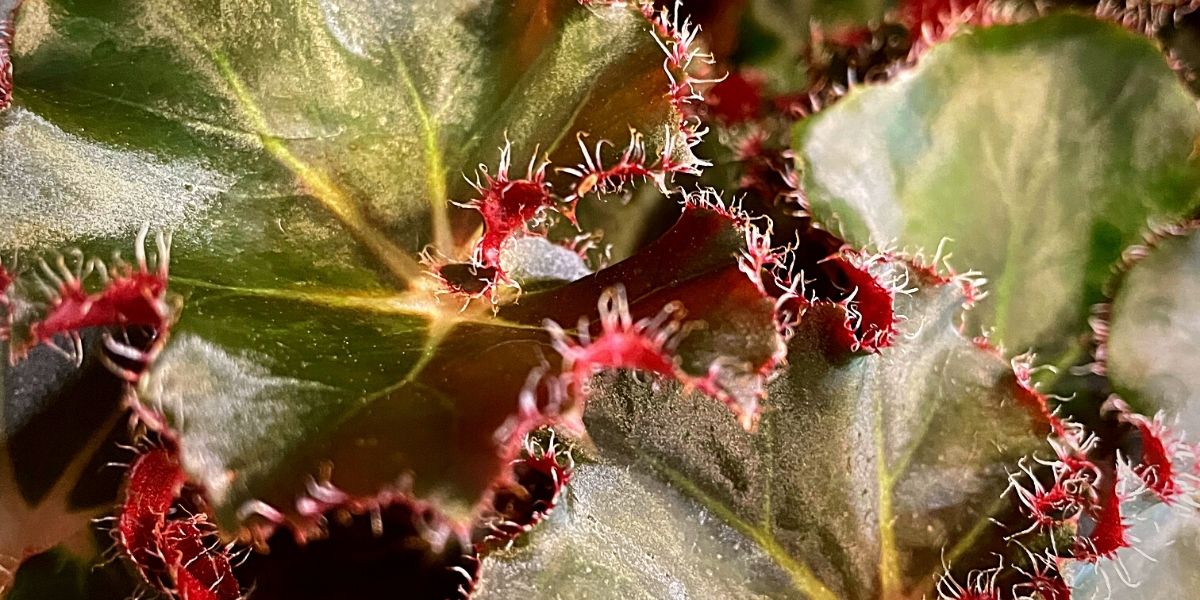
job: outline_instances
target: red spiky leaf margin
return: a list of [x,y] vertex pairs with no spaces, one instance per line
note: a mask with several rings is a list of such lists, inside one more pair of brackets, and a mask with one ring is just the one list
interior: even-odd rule
[[881,263],[885,263],[893,259],[882,256],[870,256],[855,252],[845,251],[839,256],[830,258],[848,278],[853,289],[847,298],[838,302],[848,312],[843,341],[851,351],[876,352],[890,345],[897,334],[896,322],[897,316],[894,311],[894,298],[896,293],[903,293],[904,286],[896,282],[885,282],[871,272]]
[[[1071,588],[1064,578],[1058,566],[1062,559],[1050,553],[1036,554],[1024,549],[1028,564],[1024,566],[1008,565],[1002,560],[993,568],[971,570],[964,579],[965,583],[960,583],[947,571],[937,580],[936,591],[938,600],[999,600],[1003,598],[1023,599],[1034,598],[1041,600],[1071,600]],[[1002,590],[1001,580],[1014,572],[1019,575],[1020,582],[1013,584],[1007,595]]]
[[[708,77],[715,58],[696,42],[701,29],[691,21],[690,17],[682,17],[682,2],[676,2],[673,10],[665,6],[657,8],[651,0],[579,0],[580,4],[586,6],[628,6],[639,12],[651,26],[657,41],[664,54],[663,70],[669,82],[665,96],[673,106],[679,118],[676,132],[666,130],[664,147],[655,165],[649,169],[655,173],[655,179],[677,173],[698,174],[698,169],[709,164],[702,160],[686,163],[674,160],[675,150],[678,144],[690,149],[698,145],[708,131],[698,117],[705,98],[700,89],[718,81]],[[600,174],[605,170],[598,160],[595,165]],[[636,134],[630,141],[631,148],[638,140]],[[578,192],[581,186],[576,185],[576,195],[583,195]],[[584,157],[589,156],[585,148]]]
[[13,69],[11,56],[15,24],[15,14],[20,4],[19,0],[14,3],[10,12],[0,14],[0,111],[5,109],[11,104],[13,85]]
[[[844,351],[872,353],[890,346],[897,331],[897,317],[894,311],[895,294],[904,292],[904,282],[887,280],[897,258],[888,253],[871,254],[848,248],[842,240],[814,226],[807,215],[804,197],[789,149],[777,139],[778,133],[767,127],[754,126],[741,135],[731,135],[737,190],[737,211],[741,220],[757,222],[746,230],[746,247],[741,260],[741,267],[761,289],[779,302],[781,330],[786,334],[807,310],[817,305],[835,305],[846,314],[844,322],[829,334]],[[783,245],[772,241],[775,237],[787,243]],[[692,201],[705,196],[693,195]]]
[[1096,3],[1095,15],[1100,18],[1113,21],[1130,30],[1139,32],[1149,37],[1155,37],[1161,29],[1171,24],[1176,23],[1196,10],[1198,4],[1192,0],[1158,0],[1151,2],[1145,2],[1134,0],[1102,0]]
[[[265,600],[341,597],[372,597],[404,589],[420,598],[469,599],[479,577],[479,560],[475,550],[447,524],[434,506],[406,496],[381,494],[370,507],[330,490],[324,494],[313,492],[329,504],[312,503],[314,510],[320,510],[321,533],[301,535],[283,526],[254,548],[241,548],[242,561],[234,567],[233,545],[223,546],[202,512],[185,502],[186,481],[175,450],[159,446],[143,452],[130,468],[125,497],[113,536],[149,587],[179,600],[237,600],[243,597],[239,581],[247,582],[257,598]],[[541,518],[553,507],[542,506]],[[540,455],[533,460],[540,465],[545,457]]]
[[997,22],[994,7],[997,3],[992,0],[906,0],[897,8],[898,20],[909,29],[912,44],[910,58],[915,59],[935,45],[948,39],[964,25],[988,26]]
[[232,569],[230,547],[218,551],[214,534],[204,526],[204,516],[166,517],[182,512],[180,494],[186,485],[175,452],[160,447],[140,456],[133,466],[115,537],[153,588],[184,600],[223,600],[237,598],[238,581],[246,582],[257,598],[314,598],[380,596],[403,588],[416,597],[468,599],[478,582],[480,555],[505,546],[540,523],[554,509],[572,473],[570,454],[551,437],[547,445],[527,438],[524,455],[513,463],[512,483],[499,485],[491,500],[492,508],[474,527],[474,543],[469,546],[433,505],[402,494],[381,493],[370,501],[352,497],[328,485],[313,482],[302,502],[319,523],[319,528],[302,533],[288,527],[272,527],[255,546],[267,551],[243,547],[244,563]]
[[483,220],[483,234],[476,244],[472,253],[472,264],[478,268],[493,270],[495,278],[507,283],[508,279],[500,267],[500,256],[503,245],[510,237],[528,232],[528,223],[555,205],[556,201],[545,178],[548,163],[538,161],[537,156],[530,160],[524,177],[514,178],[511,173],[512,147],[507,142],[502,148],[496,175],[491,175],[486,166],[481,165],[475,181],[471,182],[480,195],[463,206],[479,212]]
[[1118,551],[1132,546],[1127,532],[1131,526],[1124,514],[1122,505],[1133,496],[1123,488],[1119,464],[1102,464],[1100,468],[1100,476],[1095,485],[1095,500],[1085,508],[1083,515],[1090,525],[1090,530],[1076,538],[1073,553],[1076,558],[1088,562],[1096,562],[1102,559],[1115,559]]
[[1048,551],[1043,554],[1035,554],[1026,550],[1025,554],[1029,562],[1027,568],[1016,567],[1017,571],[1024,580],[1014,585],[1012,589],[1014,598],[1039,597],[1043,600],[1070,600],[1072,595],[1071,588],[1064,578],[1060,568],[1061,559]]
[[939,600],[1000,600],[1001,595],[997,583],[997,579],[1002,570],[1002,566],[991,569],[971,571],[966,577],[965,583],[961,584],[948,574],[941,577],[938,582],[936,588]]
[[402,591],[404,597],[464,600],[470,597],[478,582],[480,561],[470,543],[461,536],[452,533],[435,506],[398,494],[364,511],[333,507],[322,514],[322,534],[299,539],[289,528],[278,528],[263,545],[268,552],[250,551],[243,565],[237,568],[238,577],[254,587],[254,597],[264,600],[325,600],[329,598],[360,598],[391,597]]
[[562,493],[572,476],[574,465],[569,449],[559,444],[551,430],[544,444],[541,440],[542,436],[531,435],[526,438],[525,447],[521,457],[513,462],[512,481],[498,484],[491,500],[491,508],[476,525],[472,534],[475,550],[483,555],[495,549],[506,547],[523,534],[530,531],[548,517],[558,504]]
[[[1041,5],[999,0],[904,0],[895,12],[894,18],[909,29],[912,45],[909,61],[915,61],[931,47],[948,39],[965,26],[983,27],[1016,22],[1055,10],[1073,7],[1071,3]],[[1165,27],[1194,11],[1198,5],[1190,0],[1144,2],[1124,0],[1100,0],[1092,11],[1096,18],[1113,22],[1131,31],[1153,38]],[[1182,68],[1173,55],[1173,50],[1167,48],[1168,58],[1175,68]]]
[[191,515],[176,505],[186,480],[175,451],[165,447],[148,449],[136,459],[130,468],[124,502],[119,513],[114,536],[147,584],[173,598],[184,600],[239,600],[242,596],[226,550],[214,545],[215,534],[202,515]]
[[139,456],[130,467],[124,503],[117,519],[116,538],[126,550],[129,557],[143,574],[160,573],[165,569],[165,557],[161,556],[157,537],[171,507],[184,483],[184,477],[178,461],[170,452],[164,449],[155,449]]
[[[745,266],[750,257],[769,250],[769,236],[736,207],[726,206],[712,192],[691,193],[675,226],[631,258],[555,291],[524,298],[521,303],[501,308],[500,316],[512,321],[547,325],[557,352],[527,389],[529,398],[547,396],[557,399],[549,404],[563,407],[556,425],[581,432],[583,410],[593,377],[616,370],[640,370],[723,401],[743,425],[753,427],[766,380],[783,359],[784,339],[771,325],[778,317],[777,301],[764,291],[760,273]],[[702,339],[715,327],[737,327],[740,334],[748,335],[745,347],[723,351],[739,353],[747,363],[731,362],[721,356],[722,348],[706,346]],[[744,325],[724,320],[733,313],[768,326],[762,331],[741,331]],[[736,391],[728,387],[733,380],[739,380]],[[595,308],[580,311],[585,304]]]
[[1035,532],[1052,534],[1061,524],[1077,518],[1086,508],[1096,504],[1095,485],[1100,476],[1100,470],[1089,459],[1060,444],[1053,444],[1057,455],[1057,461],[1033,461],[1039,466],[1049,469],[1048,483],[1044,483],[1028,464],[1019,463],[1019,471],[1010,476],[1009,491],[1013,492],[1020,504],[1022,510],[1032,521],[1027,529],[1017,533],[1013,537]]
[[1164,424],[1161,414],[1153,419],[1134,414],[1125,418],[1137,428],[1142,446],[1140,459],[1133,467],[1134,472],[1141,478],[1152,492],[1164,503],[1171,504],[1184,493],[1184,485],[1180,479],[1180,468],[1176,463],[1194,457],[1194,451],[1177,438],[1174,432]]
[[[888,273],[895,273],[888,266],[900,259],[888,254],[869,255],[844,248],[835,254],[814,262],[810,258],[797,258],[794,253],[784,252],[774,273],[774,287],[782,309],[790,315],[790,322],[785,323],[785,330],[790,330],[810,309],[835,306],[844,316],[840,324],[827,332],[834,347],[849,353],[874,353],[890,346],[898,332],[894,306],[896,293],[906,293],[906,281],[887,281]],[[832,271],[836,276],[837,284],[817,290],[808,288],[815,281],[807,275],[806,267],[815,271]]]
[[[1072,447],[1080,444],[1077,431],[1073,430],[1072,425],[1053,411],[1048,398],[1037,390],[1032,380],[1032,357],[1028,355],[1020,355],[1011,360],[1014,376],[1014,384],[1017,389],[1017,398],[1020,403],[1029,410],[1042,422],[1048,425],[1052,434]],[[980,339],[979,344],[991,347],[986,341]],[[999,355],[999,350],[991,348]]]
[[[672,156],[676,139],[668,130],[663,153],[654,161],[648,156],[643,137],[639,132],[631,130],[629,143],[616,159],[606,165],[603,156],[604,147],[612,144],[606,140],[601,140],[590,150],[585,135],[580,135],[577,140],[583,159],[578,165],[556,169],[558,172],[568,174],[576,180],[567,199],[572,204],[579,199],[589,195],[614,194],[620,192],[630,185],[639,182],[652,181],[661,191],[666,191],[667,175],[678,172],[697,174],[698,170],[690,166],[676,165]],[[573,211],[568,216],[573,218]]]
[[[499,286],[516,286],[500,265],[500,254],[508,240],[523,235],[541,235],[537,226],[552,211],[575,223],[575,205],[583,196],[622,192],[630,184],[652,180],[661,190],[666,191],[668,178],[677,173],[698,174],[708,163],[697,158],[678,160],[677,155],[681,149],[690,150],[699,144],[706,132],[696,115],[695,105],[703,100],[698,87],[712,81],[694,78],[693,71],[712,62],[712,56],[697,48],[696,39],[700,29],[687,20],[679,21],[679,10],[656,9],[651,1],[632,2],[579,0],[581,5],[627,7],[645,18],[656,41],[665,54],[663,69],[669,83],[664,93],[678,116],[678,123],[664,127],[663,147],[658,157],[647,155],[642,132],[631,130],[629,143],[614,161],[606,162],[601,151],[612,141],[600,140],[589,150],[583,132],[578,138],[583,158],[578,165],[564,167],[552,165],[534,155],[524,178],[514,178],[510,175],[511,147],[507,144],[502,148],[497,173],[493,178],[482,165],[474,185],[480,195],[460,205],[480,213],[483,223],[483,235],[473,247],[470,263],[466,264],[431,258],[427,259],[445,291],[473,298],[487,298],[495,305],[500,299]],[[565,195],[560,195],[545,178],[549,167],[570,178]]]
[[[547,321],[546,326],[551,335],[554,349],[561,355],[563,372],[560,381],[563,390],[579,403],[590,395],[593,376],[606,371],[627,370],[652,374],[680,382],[686,393],[695,390],[722,400],[738,413],[742,412],[719,383],[719,366],[715,364],[706,376],[696,377],[683,370],[677,354],[678,344],[689,331],[682,318],[686,313],[682,303],[674,302],[667,304],[655,316],[634,321],[630,315],[629,302],[623,285],[604,291],[598,304],[600,331],[594,337],[588,332],[590,325],[585,321],[578,324],[576,336],[570,336],[555,322]],[[739,418],[748,427],[756,415],[739,413]]]
[[[44,315],[28,324],[22,343],[12,344],[11,360],[19,360],[35,346],[42,344],[55,348],[57,340],[66,339],[73,349],[73,358],[79,360],[82,356],[80,332],[85,329],[103,327],[119,328],[148,327],[157,333],[157,341],[148,352],[116,341],[111,335],[106,336],[106,346],[116,354],[143,363],[150,363],[164,341],[175,311],[168,301],[168,280],[170,236],[159,233],[157,237],[157,253],[151,267],[144,249],[148,228],[142,227],[135,243],[136,263],[132,265],[119,260],[110,267],[97,259],[87,259],[77,252],[74,268],[68,268],[64,256],[58,255],[54,268],[43,259],[39,263],[41,274],[35,272],[30,275],[49,298]],[[110,363],[115,373],[134,383],[141,376],[139,371],[119,367]],[[99,280],[99,288],[93,292],[91,282],[93,273]],[[53,288],[43,280],[43,276],[52,283]]]
[[[701,29],[691,22],[690,16],[680,20],[682,2],[677,1],[673,11],[665,7],[655,9],[653,2],[641,1],[639,6],[643,15],[653,26],[660,45],[666,55],[663,68],[670,82],[670,88],[667,94],[680,117],[679,127],[685,145],[690,148],[696,146],[707,132],[697,115],[697,109],[704,100],[699,88],[715,82],[715,79],[702,79],[695,76],[693,71],[701,71],[704,76],[714,62],[713,56],[698,46],[696,41]],[[689,165],[673,165],[676,169],[687,170]]]
[[175,582],[173,592],[181,600],[240,600],[242,596],[228,556],[223,552],[209,547],[215,538],[211,531],[206,531],[196,519],[172,520],[161,533],[162,547],[167,564],[172,566],[171,575]]

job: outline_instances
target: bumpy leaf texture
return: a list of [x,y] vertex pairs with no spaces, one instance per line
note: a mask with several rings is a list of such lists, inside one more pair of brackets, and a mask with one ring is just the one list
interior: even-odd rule
[[479,598],[490,600],[545,597],[572,600],[619,598],[653,598],[690,597],[751,599],[793,597],[787,572],[777,566],[763,550],[700,503],[626,456],[605,448],[601,463],[578,464],[565,502],[529,537],[528,542],[492,556],[484,562]]
[[[549,423],[577,431],[592,373],[631,368],[678,381],[727,405],[745,427],[754,426],[764,379],[783,352],[774,303],[753,265],[770,246],[754,223],[703,194],[689,201],[673,229],[625,261],[595,274],[578,255],[548,266],[521,258],[556,219],[573,220],[575,206],[645,181],[664,188],[674,172],[691,172],[703,163],[690,153],[702,132],[691,116],[694,29],[646,3],[598,2],[84,2],[30,0],[15,14],[13,104],[0,114],[0,247],[4,263],[6,333],[16,370],[56,368],[51,377],[6,378],[6,459],[25,436],[38,442],[26,453],[47,461],[46,447],[75,424],[86,429],[104,421],[129,436],[128,408],[138,431],[153,430],[129,476],[114,535],[148,584],[181,597],[230,599],[255,584],[260,598],[325,594],[286,575],[297,566],[344,558],[343,548],[364,544],[365,562],[341,575],[374,581],[397,551],[433,560],[463,595],[475,584],[468,535],[480,522],[522,528],[512,494],[537,488],[512,466],[528,431]],[[27,513],[43,501],[26,491],[1,505],[22,527],[5,526],[3,554],[19,559],[64,537]],[[113,390],[85,409],[105,416],[74,422],[83,398],[61,399],[46,387],[94,372]],[[215,543],[236,537],[255,546],[240,589],[228,576],[231,557]],[[65,444],[56,450],[73,469],[92,455]],[[524,274],[549,291],[516,293]],[[106,256],[136,238],[127,260]],[[57,471],[36,464],[26,470],[35,479]],[[174,233],[147,244],[147,229]]]
[[964,298],[961,286],[896,263],[888,264],[893,276],[906,277],[917,291],[897,297],[897,310],[905,319],[895,345],[876,354],[854,355],[828,333],[844,326],[844,307],[818,303],[803,316],[789,344],[788,369],[772,386],[758,436],[745,434],[704,403],[665,400],[666,393],[619,381],[591,407],[589,428],[602,448],[608,445],[639,457],[641,467],[665,477],[762,548],[790,580],[790,590],[773,593],[769,597],[850,598],[888,598],[931,593],[941,568],[943,549],[952,561],[974,546],[1006,485],[1005,468],[1043,443],[1050,426],[1024,399],[1027,394],[1004,359],[962,337],[956,329]]
[[[513,328],[476,310],[458,314],[421,291],[430,285],[413,255],[432,240],[441,252],[463,251],[452,240],[469,236],[473,212],[448,206],[475,194],[460,175],[481,163],[495,164],[507,136],[517,157],[557,148],[564,166],[578,161],[575,132],[624,142],[636,126],[656,153],[666,131],[678,136],[679,114],[667,97],[662,54],[651,26],[639,10],[561,2],[505,6],[433,3],[362,5],[251,2],[197,4],[28,2],[19,14],[14,52],[18,100],[3,116],[5,248],[37,249],[82,242],[107,253],[144,220],[175,230],[171,285],[188,306],[148,388],[154,400],[179,427],[185,464],[228,518],[251,494],[271,496],[260,476],[288,457],[299,472],[313,468],[298,446],[337,446],[336,423],[373,420],[389,430],[413,432],[402,450],[378,449],[380,456],[405,456],[355,485],[349,459],[336,461],[350,491],[362,493],[411,470],[423,489],[471,504],[488,483],[495,461],[455,460],[457,450],[493,452],[472,433],[459,440],[446,428],[460,418],[502,421],[507,410],[488,397],[471,394],[479,409],[455,405],[454,394],[417,379],[440,351],[470,339],[481,350]],[[520,365],[458,355],[460,360],[480,363],[479,381],[489,380],[488,363],[522,374],[509,391],[518,391],[537,353],[511,351]],[[414,420],[401,425],[368,415],[372,400],[394,398]],[[234,417],[243,425],[231,440],[226,423],[205,423],[201,415]],[[298,488],[278,481],[281,498]],[[427,461],[437,477],[412,464]],[[339,434],[366,440],[368,431]]]
[[1172,221],[1194,209],[1198,181],[1191,156],[1200,121],[1194,102],[1150,41],[1112,25],[1075,16],[1054,16],[1019,25],[984,28],[934,47],[909,74],[884,86],[862,88],[796,127],[794,145],[815,219],[854,243],[952,254],[955,265],[980,271],[989,279],[988,294],[969,317],[969,330],[986,332],[1009,352],[1038,351],[1051,363],[1078,361],[1085,348],[1088,309],[1103,298],[1102,289],[1122,248],[1137,241],[1149,218]]

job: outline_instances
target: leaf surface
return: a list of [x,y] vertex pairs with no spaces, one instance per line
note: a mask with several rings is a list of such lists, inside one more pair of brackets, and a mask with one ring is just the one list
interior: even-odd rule
[[[289,514],[317,481],[362,499],[386,490],[415,492],[464,522],[503,469],[518,425],[525,426],[519,402],[528,374],[551,354],[540,314],[516,321],[477,305],[461,312],[462,298],[436,297],[439,286],[417,258],[428,247],[436,258],[466,259],[480,224],[477,213],[453,205],[477,194],[462,177],[483,163],[495,174],[501,147],[510,143],[517,172],[533,156],[546,156],[558,167],[580,162],[577,134],[623,148],[634,128],[643,135],[651,158],[667,152],[678,163],[694,160],[679,138],[682,126],[655,26],[637,6],[585,6],[570,0],[382,2],[240,0],[200,2],[29,0],[18,11],[13,46],[14,102],[0,117],[0,252],[19,280],[11,299],[27,307],[44,302],[33,281],[38,258],[79,246],[87,256],[132,255],[129,242],[143,222],[174,233],[169,289],[180,301],[169,343],[139,388],[144,403],[163,414],[179,441],[185,469],[210,497],[219,525],[231,532],[260,500]],[[573,303],[551,302],[575,318],[595,312],[599,287],[592,286]],[[736,269],[734,249],[703,266]],[[661,277],[653,291],[676,283]],[[604,159],[619,152],[605,145]]]
[[[605,456],[600,464],[579,464],[573,476],[568,499],[523,544],[485,559],[482,578],[485,582],[478,597],[485,600],[527,597],[551,597],[566,600],[602,600],[614,597],[637,599],[666,598],[675,596],[759,599],[801,598],[790,587],[787,574],[741,533],[721,521],[706,508],[649,472],[616,456]],[[655,535],[647,535],[648,524]]]
[[625,448],[677,488],[691,496],[750,539],[788,573],[794,593],[811,598],[919,597],[932,591],[944,551],[951,561],[975,546],[1007,483],[1006,468],[1043,442],[1046,429],[1019,400],[1018,383],[1005,360],[959,336],[956,327],[964,297],[958,285],[926,281],[914,271],[912,281],[921,281],[919,292],[897,298],[897,311],[906,317],[896,344],[873,355],[850,355],[833,342],[829,332],[841,327],[845,316],[840,307],[821,303],[806,313],[789,345],[788,364],[784,375],[771,386],[759,434],[744,434],[701,401],[664,401],[664,393],[623,382],[613,383],[591,407],[589,426],[601,447]]
[[1119,280],[1111,306],[1105,348],[1103,354],[1109,379],[1118,394],[1143,414],[1152,415],[1161,410],[1170,419],[1179,419],[1179,428],[1191,436],[1200,433],[1200,408],[1195,404],[1200,395],[1200,318],[1200,236],[1194,228],[1190,228],[1155,240]]
[[794,141],[815,218],[854,244],[921,250],[932,256],[941,246],[959,268],[976,270],[988,277],[987,295],[968,317],[968,332],[987,331],[1012,354],[1036,349],[1051,364],[1079,359],[1089,306],[1103,298],[1102,289],[1122,248],[1137,241],[1150,220],[1173,220],[1195,208],[1198,176],[1191,157],[1200,122],[1194,101],[1150,42],[1113,25],[1075,16],[1054,16],[1024,24],[979,29],[933,48],[913,71],[884,85],[862,87],[829,109],[796,126]]

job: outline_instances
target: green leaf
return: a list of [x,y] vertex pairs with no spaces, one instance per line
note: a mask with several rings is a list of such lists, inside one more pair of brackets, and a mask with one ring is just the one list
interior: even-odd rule
[[1180,429],[1190,434],[1200,433],[1200,408],[1195,404],[1200,395],[1200,311],[1200,234],[1194,227],[1157,238],[1145,250],[1145,256],[1137,260],[1119,279],[1112,302],[1103,356],[1109,378],[1116,391],[1140,413],[1151,415],[1163,410],[1168,420],[1178,418]]
[[[23,307],[45,304],[33,281],[37,258],[76,245],[92,256],[125,250],[143,222],[173,232],[170,289],[181,301],[169,342],[138,391],[145,404],[163,413],[178,439],[187,473],[208,493],[219,525],[235,531],[250,500],[262,500],[290,513],[313,478],[363,498],[387,490],[411,491],[434,500],[459,522],[468,518],[505,463],[514,424],[527,375],[553,353],[541,323],[550,313],[509,318],[477,305],[461,312],[462,299],[435,296],[439,286],[415,257],[428,247],[450,259],[465,259],[479,227],[478,213],[451,205],[477,195],[462,177],[484,162],[494,170],[506,140],[520,169],[535,152],[564,167],[580,162],[577,133],[623,148],[633,128],[644,134],[651,158],[665,151],[666,136],[679,137],[682,117],[667,94],[670,83],[655,27],[637,6],[584,6],[572,0],[371,2],[250,0],[220,1],[28,0],[19,11],[13,48],[15,103],[0,116],[0,249],[21,280],[11,298]],[[576,317],[596,312],[596,286],[572,299],[547,303]],[[736,250],[721,246],[716,260],[690,265],[689,277],[735,267]],[[693,161],[686,144],[675,143],[675,161]],[[659,277],[649,283],[658,293],[679,282]]]
[[[448,200],[468,200],[471,192],[462,177],[481,163],[494,165],[507,134],[517,157],[529,157],[538,146],[563,166],[579,161],[573,137],[578,130],[623,145],[631,125],[661,143],[665,124],[677,125],[679,118],[663,95],[666,84],[660,49],[639,11],[619,8],[581,8],[575,2],[469,3],[420,2],[374,6],[340,2],[248,0],[236,2],[80,2],[39,0],[25,3],[18,21],[15,46],[16,121],[37,118],[38,137],[23,144],[20,187],[9,187],[17,209],[63,197],[65,183],[90,203],[111,202],[112,190],[82,173],[70,171],[64,159],[93,163],[88,172],[116,176],[96,154],[109,149],[68,137],[72,135],[152,155],[171,173],[142,173],[140,184],[163,188],[123,210],[133,220],[158,220],[169,189],[192,196],[193,209],[219,209],[225,219],[299,193],[308,203],[333,215],[392,272],[411,278],[414,265],[398,253],[419,250],[432,238],[446,252],[477,223],[464,211],[451,212]],[[112,223],[51,223],[68,241]],[[65,157],[61,145],[74,142],[86,145]],[[309,243],[312,257],[325,248]]]
[[[678,299],[709,326],[679,348],[685,368],[702,375],[717,356],[734,357],[757,366],[776,352],[772,305],[737,268],[736,259],[744,241],[728,216],[690,209],[671,231],[627,261],[552,291],[528,294],[517,304],[503,307],[495,318],[474,308],[459,314],[457,303],[411,304],[412,295],[358,296],[347,292],[287,293],[194,284],[185,296],[185,312],[142,392],[151,406],[167,414],[180,434],[183,464],[204,488],[223,523],[239,523],[239,511],[254,499],[288,511],[312,478],[324,475],[342,490],[358,498],[409,485],[421,497],[435,498],[456,519],[470,518],[474,503],[501,472],[528,374],[556,357],[542,324],[546,318],[568,325],[593,314],[602,291],[623,283],[636,316],[655,313],[668,302]],[[664,266],[663,256],[677,256],[681,261]]]
[[1049,362],[1073,362],[1081,352],[1089,307],[1103,298],[1102,289],[1122,248],[1138,240],[1149,219],[1173,219],[1195,208],[1200,173],[1190,159],[1200,122],[1195,103],[1151,42],[1111,24],[1074,16],[1056,16],[1020,25],[984,28],[935,47],[913,71],[880,86],[863,86],[833,107],[796,126],[794,142],[815,218],[856,245],[898,246],[931,254],[947,239],[954,266],[981,271],[989,279],[988,294],[968,317],[968,331],[986,330],[1011,353],[1038,350]]
[[125,600],[138,591],[138,583],[122,562],[109,560],[102,563],[94,542],[105,544],[112,542],[106,535],[85,532],[69,543],[26,559],[15,575],[15,580],[5,599],[11,600]]
[[680,597],[759,599],[802,597],[791,590],[787,573],[774,564],[766,553],[695,500],[619,456],[605,454],[599,464],[579,464],[572,477],[565,502],[529,536],[528,543],[489,557],[484,562],[480,600],[499,600],[515,598],[559,598],[566,600],[609,598],[651,599]]
[[[623,382],[611,386],[590,406],[589,428],[601,448],[625,449],[758,545],[789,577],[793,595],[812,598],[891,598],[930,595],[944,557],[952,563],[986,540],[987,519],[1003,506],[999,498],[1007,483],[1006,470],[1041,442],[1046,430],[1018,400],[1021,394],[1013,372],[1001,357],[961,337],[956,327],[964,297],[958,285],[930,281],[911,271],[921,290],[897,298],[897,311],[906,317],[895,345],[874,355],[853,356],[836,346],[828,332],[844,324],[842,307],[819,303],[806,313],[789,345],[787,370],[771,387],[758,434],[743,433],[709,405]],[[645,537],[656,536],[660,526],[644,526]]]

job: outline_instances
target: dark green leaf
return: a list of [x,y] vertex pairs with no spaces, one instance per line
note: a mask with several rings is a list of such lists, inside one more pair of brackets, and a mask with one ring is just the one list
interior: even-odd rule
[[482,599],[557,598],[564,600],[606,600],[612,598],[651,600],[677,597],[759,599],[800,598],[791,588],[787,574],[740,532],[720,521],[720,516],[644,470],[606,453],[602,464],[579,464],[572,479],[567,500],[529,538],[528,543],[490,557],[484,562]]
[[10,600],[125,600],[137,591],[137,585],[122,563],[111,561],[105,564],[97,564],[97,556],[78,555],[64,546],[32,557],[24,563],[16,574],[15,582],[6,598]]
[[[386,489],[408,489],[436,499],[457,519],[465,519],[505,464],[507,440],[495,432],[512,424],[527,375],[549,352],[540,316],[513,323],[478,305],[460,313],[461,299],[434,297],[439,287],[415,258],[429,244],[452,259],[465,259],[479,216],[449,204],[475,196],[462,177],[484,162],[495,172],[500,146],[511,140],[516,171],[537,151],[563,167],[578,163],[577,132],[624,147],[632,127],[645,134],[652,158],[664,150],[665,136],[678,136],[681,118],[667,93],[669,83],[654,27],[635,6],[583,6],[572,0],[505,2],[374,2],[241,0],[200,2],[29,0],[19,12],[14,45],[15,101],[0,117],[0,251],[28,256],[75,245],[100,256],[125,248],[142,222],[175,231],[170,287],[183,301],[169,344],[140,392],[179,434],[183,461],[192,478],[209,493],[221,525],[232,530],[248,500],[261,499],[289,512],[311,478],[328,478],[351,495],[368,496]],[[33,261],[20,261],[14,301],[41,302],[30,279]],[[595,295],[573,308],[572,318],[595,311]],[[691,161],[687,147],[677,144],[675,159]]]
[[[130,453],[117,447],[129,439],[128,412],[122,402],[125,397],[125,384],[100,362],[101,345],[97,331],[85,335],[85,357],[79,368],[48,348],[40,348],[16,366],[4,362],[0,370],[0,383],[4,392],[0,408],[0,589],[4,589],[6,563],[46,550],[88,527],[91,519],[109,511],[115,500],[123,472],[109,464],[128,460]],[[0,346],[7,357],[7,343]]]
[[[366,496],[411,483],[419,496],[440,498],[442,507],[460,520],[469,517],[477,499],[503,467],[506,444],[530,371],[558,359],[541,324],[546,318],[570,326],[582,316],[595,317],[597,297],[618,283],[626,287],[635,316],[652,315],[671,300],[681,300],[694,318],[708,322],[679,348],[686,368],[701,376],[717,356],[728,356],[758,366],[769,360],[776,349],[772,305],[735,266],[744,239],[728,217],[709,211],[690,210],[671,231],[627,261],[552,291],[527,294],[520,303],[502,308],[497,318],[473,308],[458,314],[456,302],[413,304],[412,295],[362,296],[344,292],[285,293],[195,284],[185,297],[185,317],[142,391],[152,406],[170,415],[181,437],[183,462],[203,485],[224,523],[237,523],[236,514],[253,498],[288,511],[309,480],[322,475],[353,496]],[[253,352],[225,350],[248,341],[259,345]],[[665,255],[678,258],[664,265]]]

